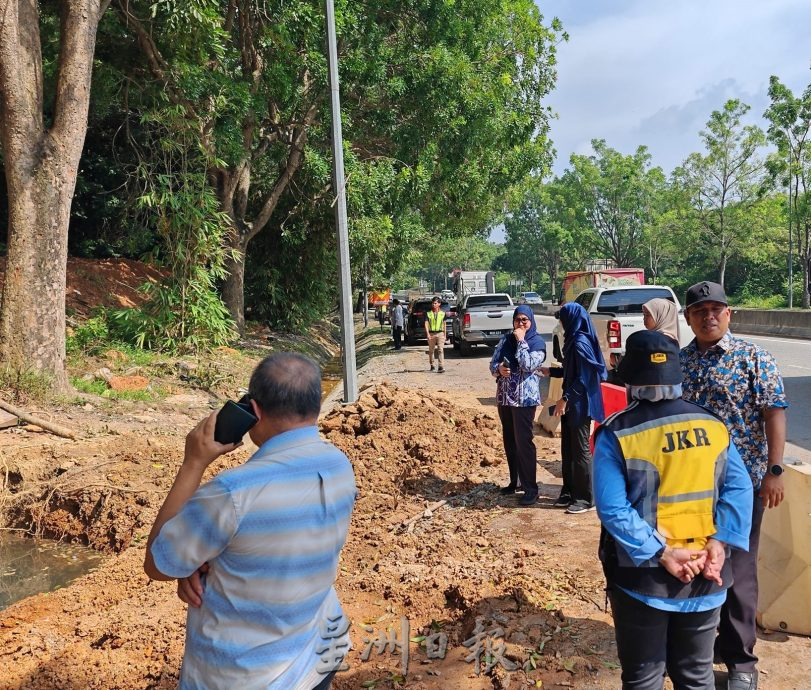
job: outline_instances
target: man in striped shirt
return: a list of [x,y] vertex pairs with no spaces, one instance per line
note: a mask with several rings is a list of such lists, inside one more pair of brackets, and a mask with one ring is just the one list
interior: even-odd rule
[[341,548],[345,542],[356,493],[353,470],[347,456],[318,436],[317,420],[320,408],[320,372],[315,362],[299,354],[277,353],[260,362],[248,384],[252,407],[258,421],[248,434],[259,449],[247,462],[200,486],[203,473],[212,461],[241,444],[218,444],[214,439],[216,412],[204,420],[186,437],[184,460],[149,536],[144,571],[154,580],[178,579],[178,594],[188,605],[186,646],[180,678],[180,689],[233,690],[326,690],[349,649],[348,625],[333,587]]

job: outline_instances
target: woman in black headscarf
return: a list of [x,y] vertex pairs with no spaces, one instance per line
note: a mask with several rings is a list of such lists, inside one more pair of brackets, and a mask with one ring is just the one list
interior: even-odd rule
[[490,370],[497,380],[497,405],[503,432],[503,441],[510,474],[510,483],[501,489],[502,494],[513,494],[520,488],[525,492],[520,504],[530,505],[536,502],[538,495],[536,475],[537,463],[532,429],[536,408],[540,404],[539,371],[546,357],[545,341],[537,331],[534,314],[528,305],[520,305],[514,310],[513,321],[514,330],[503,337],[497,345],[490,363]]
[[[561,416],[561,443],[563,487],[555,506],[567,508],[567,512],[575,514],[585,512],[593,508],[591,484],[591,466],[592,460],[589,444],[591,420],[600,421],[605,419],[600,382],[606,379],[607,373],[597,337],[587,313],[581,305],[570,301],[560,309],[559,317],[564,330],[563,361],[563,389],[561,397],[555,405],[554,416]],[[560,370],[551,370],[551,376],[561,376]]]

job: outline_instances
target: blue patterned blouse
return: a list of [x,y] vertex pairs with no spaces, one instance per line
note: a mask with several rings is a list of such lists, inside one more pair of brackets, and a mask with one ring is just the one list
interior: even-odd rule
[[525,341],[518,342],[516,357],[520,366],[519,370],[513,372],[507,377],[501,376],[498,372],[498,365],[503,361],[502,349],[507,338],[512,337],[511,333],[502,338],[496,346],[490,364],[490,370],[497,380],[497,406],[526,407],[537,406],[541,404],[540,389],[540,376],[537,372],[545,361],[546,353],[542,350],[530,352],[529,347]]
[[756,488],[758,488],[767,468],[768,452],[763,409],[788,407],[781,376],[774,358],[771,354],[754,344],[733,336],[728,332],[718,343],[703,353],[699,352],[695,339],[681,350],[680,357],[684,377],[683,398],[705,407],[720,417],[726,425]]

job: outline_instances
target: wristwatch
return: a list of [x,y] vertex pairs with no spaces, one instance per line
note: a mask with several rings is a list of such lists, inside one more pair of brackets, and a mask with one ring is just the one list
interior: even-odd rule
[[781,476],[784,471],[784,467],[780,464],[774,464],[768,467],[768,471],[771,475],[776,476]]

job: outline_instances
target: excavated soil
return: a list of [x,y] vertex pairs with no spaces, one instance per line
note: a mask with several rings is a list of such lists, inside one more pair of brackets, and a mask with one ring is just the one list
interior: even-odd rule
[[[448,358],[444,379],[425,373],[422,350],[413,349],[369,363],[359,402],[328,411],[320,422],[323,435],[347,454],[354,465],[359,494],[338,574],[337,589],[352,623],[353,648],[348,657],[349,669],[335,677],[334,689],[407,687],[415,690],[492,689],[530,687],[617,688],[619,677],[610,618],[603,610],[602,576],[595,554],[599,528],[595,513],[572,517],[550,507],[560,485],[559,439],[536,436],[542,499],[533,507],[519,507],[515,496],[501,497],[497,491],[507,474],[485,361]],[[110,555],[99,568],[63,589],[26,599],[0,612],[0,690],[104,690],[167,689],[176,687],[184,640],[185,606],[176,598],[174,584],[150,582],[142,572],[144,539],[181,461],[184,433],[210,409],[209,395],[198,392],[150,406],[133,406],[123,418],[71,407],[72,423],[84,429],[81,441],[58,440],[29,428],[1,431],[0,498],[7,526],[34,529],[47,536],[84,542]],[[805,688],[811,654],[803,638],[786,638],[762,644],[767,655],[761,688]],[[409,620],[409,665],[404,678],[401,649],[360,658],[366,647],[392,627],[399,636],[402,616]],[[479,665],[465,660],[479,618],[494,649]],[[425,635],[442,632],[449,641],[444,659],[428,659]],[[214,464],[210,474],[244,461],[254,449],[244,448]]]

